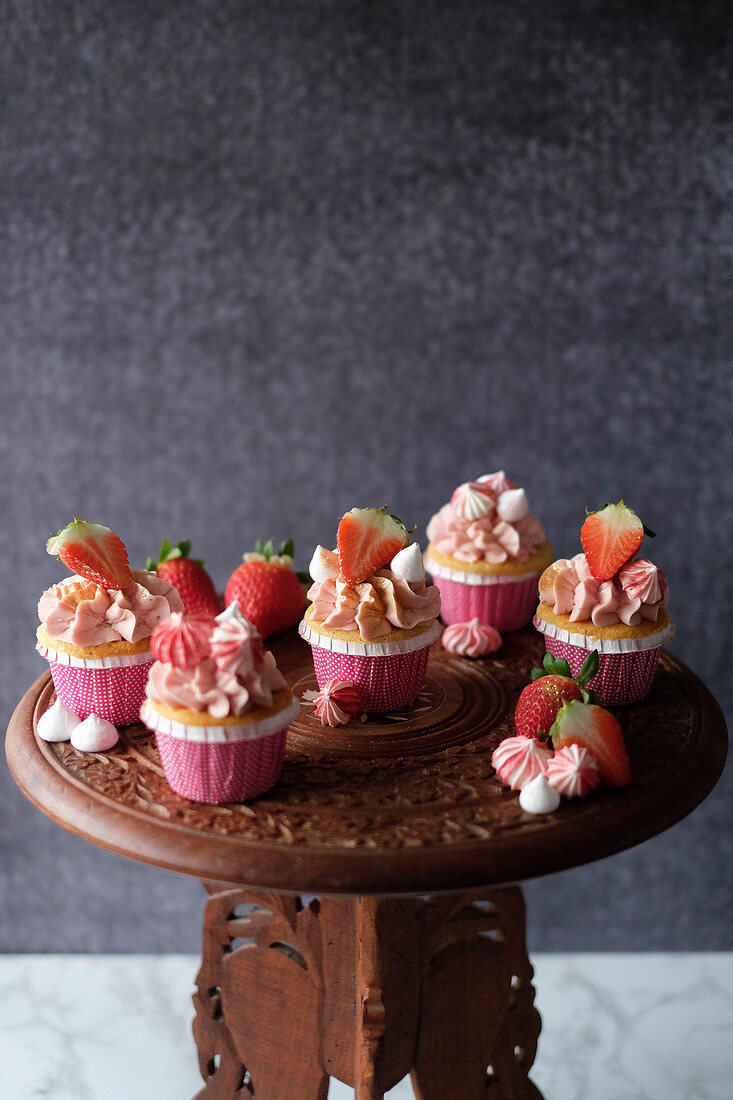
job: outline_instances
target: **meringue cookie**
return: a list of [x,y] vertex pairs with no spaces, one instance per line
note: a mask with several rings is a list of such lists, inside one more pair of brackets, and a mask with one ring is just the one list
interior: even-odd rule
[[585,748],[576,744],[570,744],[556,751],[553,759],[548,762],[545,773],[549,783],[559,794],[568,798],[578,797],[583,798],[599,785],[600,779],[596,758]]
[[532,814],[546,814],[554,811],[560,806],[560,795],[548,782],[543,774],[539,774],[522,789],[519,796],[519,802],[522,809],[526,812]]
[[484,475],[477,479],[479,483],[489,484],[496,494],[500,495],[503,491],[516,489],[516,484],[506,477],[505,471],[503,469],[493,473]]
[[335,579],[339,574],[339,560],[336,552],[327,549],[319,544],[316,547],[309,565],[309,573],[315,583],[322,583],[330,579]]
[[36,727],[39,737],[48,742],[64,742],[70,740],[74,731],[82,721],[79,717],[64,706],[59,698],[54,703],[39,719]]
[[529,512],[528,500],[523,488],[508,489],[500,493],[497,503],[497,511],[500,518],[509,523],[515,523],[524,518]]
[[459,655],[475,658],[487,655],[499,649],[502,643],[501,634],[493,627],[482,622],[476,617],[467,622],[450,624],[444,631],[441,640],[443,647],[449,652]]
[[495,499],[493,493],[478,488],[478,483],[467,482],[458,486],[451,499],[451,503],[457,515],[465,519],[475,520],[491,512],[495,506]]
[[409,583],[419,582],[425,579],[425,572],[422,555],[419,544],[413,542],[399,551],[392,559],[389,566],[394,576]]
[[319,690],[314,699],[316,716],[320,719],[322,724],[331,726],[348,724],[352,715],[361,709],[361,702],[358,690],[353,683],[332,679]]
[[504,739],[492,754],[491,763],[503,784],[514,790],[521,790],[537,777],[543,774],[548,761],[552,756],[552,750],[535,738],[522,736],[516,736]]
[[99,752],[111,749],[117,742],[119,738],[116,726],[92,713],[78,724],[71,735],[71,743],[77,750],[85,752]]

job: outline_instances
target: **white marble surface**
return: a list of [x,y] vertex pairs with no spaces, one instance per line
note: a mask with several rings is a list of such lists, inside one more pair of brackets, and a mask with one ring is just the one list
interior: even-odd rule
[[[733,1086],[733,954],[644,954],[636,955],[535,955],[537,1002],[543,1017],[543,1031],[532,1077],[548,1100],[731,1100]],[[201,1085],[191,1033],[191,994],[198,961],[194,956],[15,956],[0,957],[0,1096],[5,1100],[190,1100]],[[388,1093],[390,1100],[409,1100],[413,1093],[407,1080]],[[348,1100],[352,1089],[333,1081],[328,1100]]]

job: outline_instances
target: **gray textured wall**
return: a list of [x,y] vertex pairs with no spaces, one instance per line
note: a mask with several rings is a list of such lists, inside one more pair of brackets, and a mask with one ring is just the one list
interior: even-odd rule
[[[137,565],[166,537],[190,537],[220,586],[256,536],[294,536],[303,565],[314,543],[332,541],[337,517],[353,504],[384,503],[421,528],[458,482],[501,465],[526,488],[559,553],[574,553],[585,506],[624,496],[659,533],[652,554],[667,573],[678,634],[672,646],[730,707],[731,337],[726,246],[730,244],[729,4],[462,0],[453,3],[283,2],[89,0],[85,3],[0,1],[1,175],[0,191],[1,557],[3,564],[2,719],[44,666],[33,650],[36,597],[59,573],[43,542],[75,512],[117,528]],[[201,894],[197,883],[123,861],[60,831],[22,799],[4,769],[0,777],[0,950],[196,950]],[[533,948],[731,948],[731,772],[690,819],[633,852],[528,887]]]

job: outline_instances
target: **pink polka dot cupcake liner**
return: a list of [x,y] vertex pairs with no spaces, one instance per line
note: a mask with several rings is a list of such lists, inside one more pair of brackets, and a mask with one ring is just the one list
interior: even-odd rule
[[[483,624],[492,626],[502,634],[524,627],[531,619],[537,604],[538,581],[540,574],[535,573],[530,576],[517,579],[491,578],[492,583],[470,583],[445,576],[434,575],[434,580],[439,589],[441,597],[441,617],[447,625],[469,621],[476,617]],[[481,574],[463,574],[464,577],[479,577],[484,580]],[[434,565],[428,561],[428,569]]]
[[318,688],[322,688],[333,678],[357,685],[365,712],[382,713],[410,706],[414,701],[424,681],[430,646],[440,635],[440,625],[436,622],[425,632],[412,638],[392,643],[367,643],[343,642],[312,630],[304,619],[299,632],[311,646]]
[[139,722],[140,707],[144,698],[148,675],[153,656],[149,653],[95,660],[76,658],[62,652],[49,650],[39,646],[39,651],[48,661],[56,694],[66,708],[83,720],[93,713],[119,727]]
[[287,727],[276,733],[254,740],[235,743],[209,744],[181,742],[167,734],[156,732],[155,737],[167,781],[175,792],[192,801],[216,804],[226,802],[237,802],[257,797],[275,785],[280,773],[284,757]]
[[[570,666],[572,675],[576,676],[584,660],[593,649],[599,649],[599,672],[586,686],[597,694],[600,705],[605,706],[628,705],[642,700],[651,690],[663,642],[674,634],[673,625],[650,638],[613,640],[599,639],[577,634],[571,634],[535,616],[534,625],[544,634],[546,650],[557,658],[565,658]],[[620,652],[604,651],[604,647],[611,651],[613,646]],[[572,642],[565,639],[572,638]]]
[[163,718],[146,699],[141,710],[142,721],[153,731],[167,781],[174,791],[192,801],[214,804],[250,800],[263,794],[274,786],[280,774],[284,758],[288,726],[300,709],[300,704],[294,699],[286,709],[259,722],[241,726],[188,726]]

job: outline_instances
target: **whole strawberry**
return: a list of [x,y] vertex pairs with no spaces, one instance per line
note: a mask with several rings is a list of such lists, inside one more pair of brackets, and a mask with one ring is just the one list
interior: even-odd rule
[[295,625],[302,616],[305,604],[304,592],[298,575],[292,568],[293,543],[291,539],[281,544],[279,554],[275,553],[270,539],[263,547],[257,542],[254,552],[245,554],[244,561],[231,576],[225,589],[225,602],[228,607],[235,600],[242,614],[254,625],[263,638],[278,633]]
[[211,578],[204,568],[203,561],[189,558],[190,540],[184,540],[173,546],[165,539],[162,544],[157,562],[148,557],[147,569],[155,572],[174,586],[180,594],[186,613],[204,612],[216,616],[221,610],[220,602]]
[[598,652],[594,649],[583,663],[577,677],[573,678],[568,662],[564,659],[555,659],[549,652],[545,656],[542,669],[534,668],[531,674],[532,682],[524,688],[519,697],[515,712],[515,723],[517,734],[521,736],[546,738],[560,709],[566,701],[575,700],[588,703],[592,696],[584,687],[598,672]]

